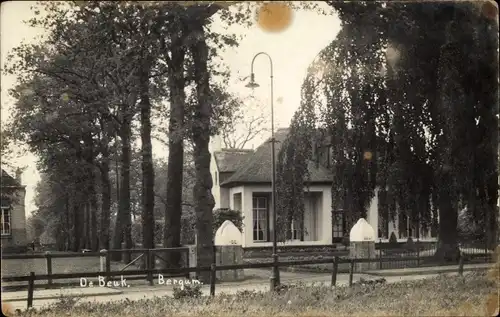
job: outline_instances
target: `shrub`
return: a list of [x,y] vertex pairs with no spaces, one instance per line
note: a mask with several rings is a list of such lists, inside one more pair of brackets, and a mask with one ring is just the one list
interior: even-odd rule
[[459,212],[458,217],[457,229],[459,238],[462,242],[468,242],[472,241],[481,240],[484,236],[484,221],[479,219],[475,219],[472,213],[465,208]]
[[199,298],[203,295],[200,284],[195,284],[187,285],[188,284],[180,286],[175,286],[173,289],[173,295],[174,299],[193,298]]
[[61,295],[58,301],[54,304],[54,308],[58,310],[62,310],[65,311],[70,310],[75,307],[78,302],[81,298],[76,297],[72,296],[67,296]]
[[218,229],[226,220],[230,220],[241,232],[243,228],[243,221],[244,217],[243,217],[241,212],[236,210],[234,210],[227,208],[222,208],[220,209],[215,209],[213,213],[213,236],[215,236],[215,234]]
[[[215,235],[216,230],[220,227],[225,220],[229,220],[233,222],[238,229],[242,231],[244,218],[240,211],[233,210],[224,208],[226,209],[216,209],[213,213],[213,234]],[[193,211],[186,211],[182,213],[181,220],[181,244],[195,244],[196,222],[196,217]],[[155,233],[154,237],[156,245],[162,245],[163,239],[164,223],[161,221],[155,221]],[[135,243],[142,243],[142,225],[139,221],[132,224],[132,238]]]
[[399,246],[398,243],[397,238],[394,232],[392,232],[389,239],[389,246],[392,248],[397,248]]

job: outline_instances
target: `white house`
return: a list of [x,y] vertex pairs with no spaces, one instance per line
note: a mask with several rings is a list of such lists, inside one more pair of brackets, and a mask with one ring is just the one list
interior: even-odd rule
[[[271,144],[268,140],[255,150],[222,149],[219,136],[211,139],[211,172],[213,180],[212,192],[215,200],[215,208],[229,208],[241,211],[244,217],[243,240],[243,247],[272,246],[271,234],[273,213],[271,199]],[[304,231],[297,231],[292,223],[292,229],[293,240],[287,241],[286,245],[328,245],[341,242],[343,237],[348,235],[350,228],[346,227],[342,211],[333,211],[331,207],[331,189],[333,177],[329,169],[310,160],[308,167],[310,176],[309,191],[304,187],[305,195]],[[398,231],[397,220],[379,224],[381,219],[378,213],[378,198],[376,194],[367,212],[367,221],[376,229],[377,239],[387,240],[394,231],[399,241],[406,241],[407,236]],[[285,128],[276,130],[275,135],[276,142],[275,147],[277,157],[281,145],[287,136],[289,129]],[[417,235],[408,222],[408,230],[404,230],[413,236]],[[431,238],[421,232],[420,239]]]

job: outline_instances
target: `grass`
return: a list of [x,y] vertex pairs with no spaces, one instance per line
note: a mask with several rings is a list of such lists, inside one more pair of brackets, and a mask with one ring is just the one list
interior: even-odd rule
[[79,304],[68,299],[62,300],[57,305],[42,311],[30,311],[20,312],[18,316],[45,316],[49,317],[64,316],[107,316],[111,317],[146,316],[154,317],[177,316],[303,316],[433,316],[493,316],[498,304],[498,275],[484,272],[471,272],[462,277],[442,275],[432,279],[390,284],[361,284],[350,287],[341,287],[333,288],[321,286],[290,285],[279,293],[271,293],[241,292],[235,295],[221,294],[215,297],[185,297],[177,300],[171,297],[156,298],[132,302],[127,300],[117,303],[92,304],[88,303]]
[[[76,273],[85,272],[100,272],[100,257],[80,257],[78,258],[52,258],[52,274]],[[2,276],[22,276],[29,275],[32,270],[37,275],[43,275],[47,274],[47,267],[46,260],[42,258],[38,258],[34,259],[3,259],[1,265]],[[111,262],[111,270],[119,271],[127,265],[119,262]],[[76,279],[60,279],[54,282],[59,283],[78,283],[80,279]],[[26,282],[4,282],[1,286],[13,286],[26,285]],[[45,280],[38,280],[34,283],[38,285],[42,284],[44,285],[48,282]],[[125,270],[138,270],[137,266],[131,266]]]

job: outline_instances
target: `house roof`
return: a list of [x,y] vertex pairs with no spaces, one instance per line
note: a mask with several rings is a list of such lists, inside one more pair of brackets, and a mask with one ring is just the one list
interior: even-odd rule
[[[234,174],[221,184],[221,186],[226,186],[238,184],[253,183],[271,183],[271,174],[270,172],[272,167],[271,152],[271,143],[269,138],[252,153],[246,156],[245,161],[241,163],[239,167]],[[310,178],[309,182],[316,183],[331,183],[333,179],[331,172],[323,166],[319,166],[310,160],[308,163],[308,167]],[[275,135],[276,144],[275,142],[276,159],[282,144],[285,140],[290,131],[288,127],[276,130]]]
[[215,161],[219,172],[235,172],[241,165],[252,152],[253,154],[253,150],[237,149],[223,149],[214,153]]
[[11,176],[3,169],[1,171],[1,187],[23,187],[16,179]]

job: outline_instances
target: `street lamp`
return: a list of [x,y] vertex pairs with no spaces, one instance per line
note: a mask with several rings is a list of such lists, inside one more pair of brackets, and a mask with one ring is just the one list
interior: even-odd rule
[[245,86],[252,89],[260,87],[255,81],[254,66],[255,59],[260,55],[264,55],[268,57],[270,64],[270,74],[271,120],[271,148],[272,174],[271,184],[272,182],[272,191],[271,195],[273,211],[273,228],[272,232],[273,234],[273,253],[272,255],[274,264],[273,269],[273,273],[271,279],[271,283],[274,289],[280,284],[280,280],[278,262],[277,239],[277,221],[276,196],[276,180],[275,143],[276,141],[274,137],[274,106],[273,101],[274,97],[273,84],[273,63],[270,55],[264,52],[258,52],[253,58],[251,64],[251,69],[250,82]]

